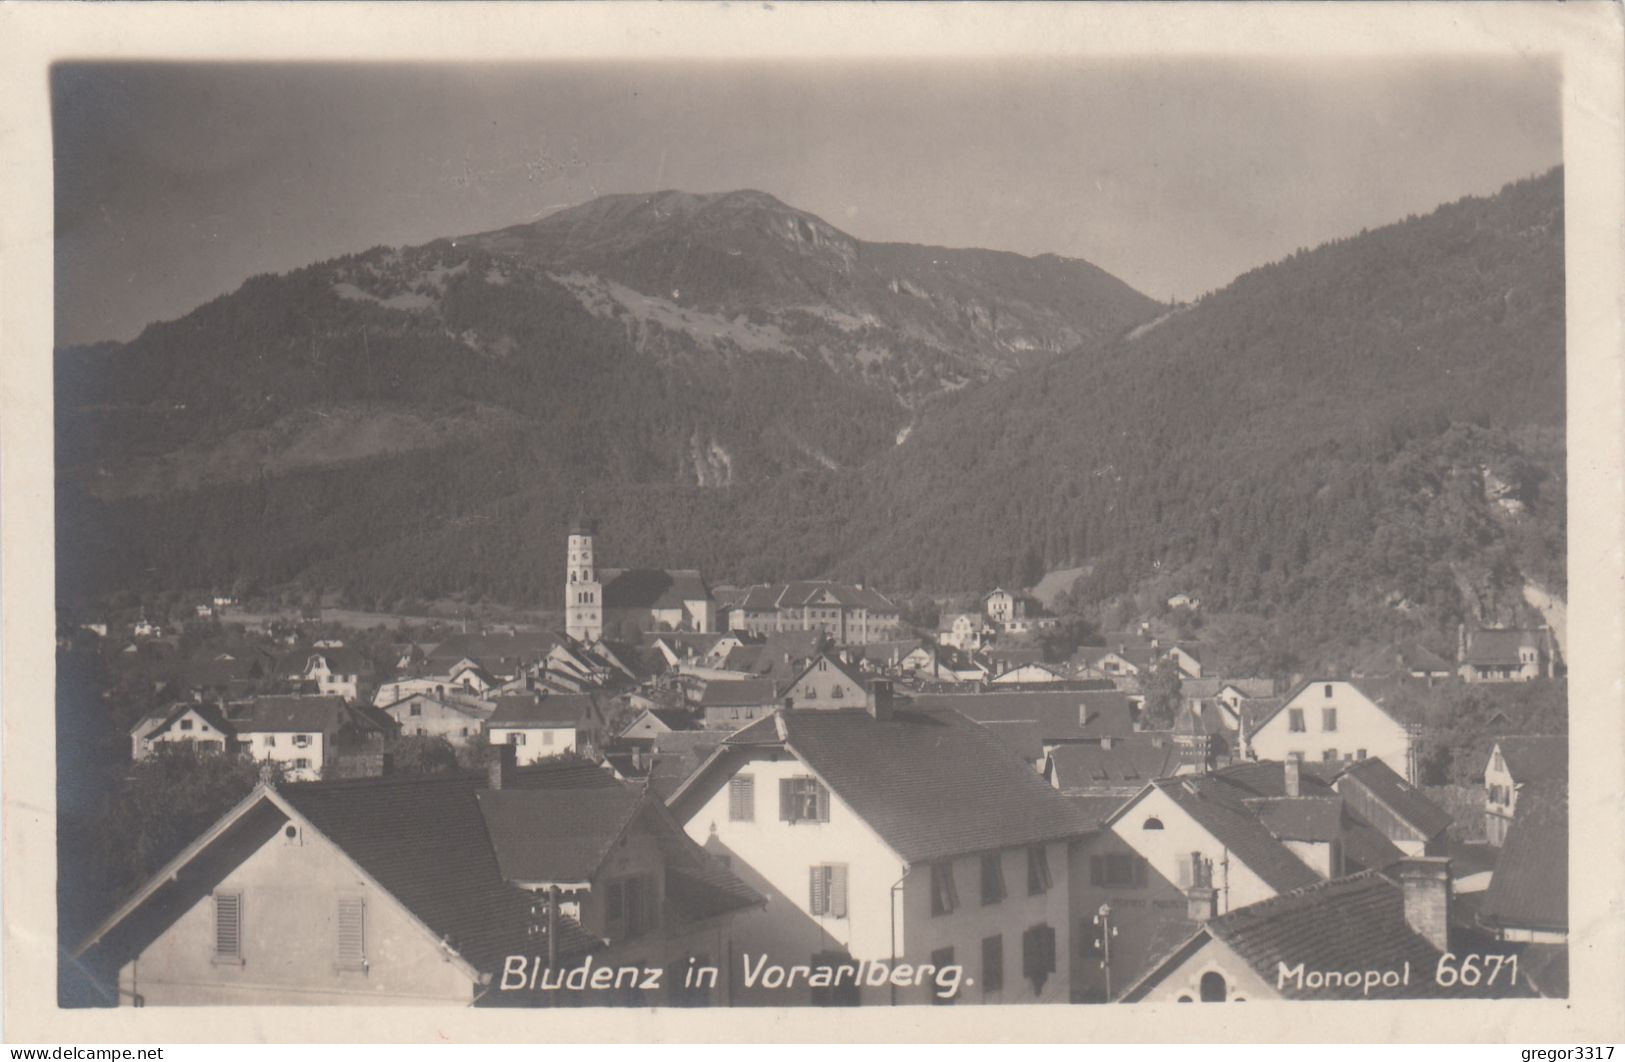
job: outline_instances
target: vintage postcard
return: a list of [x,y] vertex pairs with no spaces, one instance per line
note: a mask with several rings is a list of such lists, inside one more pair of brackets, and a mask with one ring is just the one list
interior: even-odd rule
[[1620,16],[1617,4],[1530,5],[241,5],[4,8],[4,673],[7,1037],[14,1042],[860,1039],[1597,1041],[1621,1038],[1621,713]]

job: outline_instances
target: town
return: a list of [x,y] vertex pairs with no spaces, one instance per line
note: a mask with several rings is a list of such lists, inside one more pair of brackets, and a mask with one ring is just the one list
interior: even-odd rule
[[[381,1003],[516,1006],[1123,1004],[1291,999],[1567,996],[1567,717],[1538,708],[1565,698],[1559,631],[1462,623],[1453,657],[1405,643],[1338,674],[1259,675],[1216,672],[1193,596],[1178,592],[1118,630],[1089,629],[1028,588],[987,587],[939,607],[932,626],[876,585],[819,580],[712,587],[702,571],[604,567],[604,532],[583,512],[560,543],[567,573],[555,625],[344,626],[313,607],[293,616],[257,615],[227,592],[168,615],[78,617],[58,631],[68,695],[95,701],[119,785],[96,818],[106,884],[65,949],[76,992],[100,1005]],[[1466,697],[1480,712],[1467,725],[1451,715]]]

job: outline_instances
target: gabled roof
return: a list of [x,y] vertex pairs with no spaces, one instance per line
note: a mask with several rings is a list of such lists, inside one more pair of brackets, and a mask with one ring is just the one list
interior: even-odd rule
[[562,635],[549,632],[506,632],[464,633],[452,635],[427,650],[426,663],[445,667],[465,658],[476,661],[491,672],[511,673],[516,666],[536,662],[564,640]]
[[1521,663],[1520,650],[1528,648],[1544,651],[1548,646],[1548,631],[1536,629],[1484,629],[1466,632],[1466,649],[1461,662],[1473,665],[1518,667]]
[[[1036,724],[1044,742],[1095,741],[1102,737],[1125,737],[1134,733],[1133,707],[1126,695],[1114,690],[1036,691],[981,693],[921,693],[914,696],[915,707],[923,709],[947,709],[959,712],[978,722],[1004,722],[1029,721]],[[1081,708],[1087,708],[1087,718],[1080,720]]]
[[865,679],[855,666],[848,664],[832,653],[821,653],[805,665],[785,687],[786,691],[800,682],[823,662],[827,662],[829,667],[861,689],[865,688]]
[[740,607],[752,611],[800,608],[810,604],[827,601],[845,608],[863,608],[868,611],[886,614],[896,613],[899,609],[890,599],[872,588],[817,580],[806,580],[782,584],[758,584],[748,588]]
[[[1204,923],[1190,943],[1209,939],[1222,942],[1286,998],[1338,999],[1343,998],[1490,998],[1533,995],[1527,985],[1512,986],[1505,977],[1495,988],[1483,984],[1440,986],[1431,974],[1441,957],[1438,950],[1411,929],[1405,918],[1402,886],[1382,874],[1370,870],[1348,877],[1312,884],[1230,912]],[[1351,986],[1300,987],[1294,979],[1278,979],[1278,970],[1304,964],[1306,971],[1397,970],[1408,961],[1413,972],[1409,984],[1369,986],[1362,980]],[[1189,944],[1153,969],[1122,995],[1125,1003],[1139,1000],[1192,952]],[[1475,953],[1494,950],[1488,941],[1475,943]]]
[[[1358,807],[1366,799],[1375,800],[1392,814],[1413,828],[1423,838],[1430,839],[1444,832],[1453,822],[1451,815],[1431,802],[1423,793],[1396,773],[1379,758],[1369,758],[1350,765],[1337,776],[1334,786]],[[1361,796],[1356,797],[1350,791],[1361,790]]]
[[555,885],[568,888],[587,887],[644,802],[643,792],[626,785],[573,790],[519,789],[482,790],[474,794],[501,873],[507,881],[531,887]]
[[1243,801],[1272,835],[1281,841],[1330,842],[1338,840],[1343,832],[1343,806],[1341,798],[1336,796],[1310,796],[1290,797],[1272,797],[1250,798]]
[[390,731],[395,723],[385,714],[364,705],[350,705],[341,696],[318,696],[261,696],[246,702],[235,702],[227,709],[227,718],[238,734],[255,733],[312,732],[333,733],[347,724],[363,730]]
[[409,702],[422,701],[448,708],[473,719],[482,721],[490,717],[493,709],[491,702],[446,695],[438,695],[431,691],[418,691],[404,695],[378,709],[392,716],[397,709],[403,709],[409,706]]
[[705,682],[699,693],[698,705],[702,708],[723,707],[761,706],[776,704],[778,699],[775,683],[770,679],[713,679]]
[[603,605],[605,609],[681,609],[687,601],[711,601],[711,593],[697,569],[601,569],[599,574],[603,589]]
[[1566,782],[1568,775],[1568,739],[1566,735],[1497,736],[1495,743],[1500,749],[1508,771],[1516,783],[1558,780]]
[[1158,745],[1149,741],[1127,739],[1112,742],[1110,748],[1097,744],[1072,744],[1055,746],[1048,754],[1048,764],[1058,788],[1065,790],[1100,790],[1130,786],[1137,788],[1152,780],[1173,775],[1180,765],[1181,755],[1179,748],[1171,742]]
[[487,727],[536,728],[575,726],[588,728],[597,721],[598,712],[595,701],[590,694],[572,693],[557,693],[548,695],[516,694],[492,698],[494,712],[487,721]]
[[679,818],[696,808],[762,746],[782,748],[798,758],[910,866],[960,855],[1082,836],[1093,824],[1074,804],[1044,782],[1032,768],[983,727],[955,712],[899,708],[887,720],[878,720],[862,709],[780,711],[730,736],[704,768],[672,797]]
[[163,719],[158,725],[145,735],[149,738],[155,738],[167,731],[189,713],[195,713],[211,726],[227,737],[235,737],[236,729],[216,705],[205,703],[182,703],[176,705]]
[[1258,713],[1246,729],[1249,734],[1255,733],[1270,722],[1289,704],[1311,687],[1329,684],[1339,684],[1349,686],[1358,692],[1384,715],[1399,725],[1404,726],[1404,721],[1398,718],[1383,703],[1393,690],[1393,685],[1379,679],[1321,678],[1304,679],[1282,700],[1269,711]]
[[1482,924],[1499,927],[1566,931],[1568,927],[1568,815],[1566,786],[1552,783],[1534,783],[1525,788],[1518,801],[1518,813],[1501,848],[1478,918]]

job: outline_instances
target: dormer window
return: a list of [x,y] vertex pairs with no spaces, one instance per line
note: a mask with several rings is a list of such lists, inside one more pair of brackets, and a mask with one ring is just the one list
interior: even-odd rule
[[1330,699],[1333,695],[1333,686],[1330,684],[1325,684],[1323,688],[1323,696]]

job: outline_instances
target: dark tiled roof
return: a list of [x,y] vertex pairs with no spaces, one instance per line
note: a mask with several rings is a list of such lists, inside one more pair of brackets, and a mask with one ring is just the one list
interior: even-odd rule
[[1228,945],[1272,986],[1282,963],[1289,969],[1302,962],[1307,970],[1398,970],[1408,961],[1413,972],[1408,986],[1328,986],[1311,989],[1287,980],[1279,989],[1286,998],[1336,999],[1341,998],[1486,998],[1531,995],[1527,986],[1511,987],[1504,978],[1501,991],[1480,985],[1440,987],[1432,975],[1441,954],[1406,924],[1402,888],[1392,880],[1369,870],[1346,878],[1311,885],[1228,913],[1206,923],[1205,932]]
[[777,692],[774,682],[769,679],[713,679],[706,682],[700,693],[698,703],[701,708],[716,707],[762,706],[776,704]]
[[165,716],[160,724],[146,736],[154,738],[168,730],[189,712],[195,712],[207,723],[228,738],[235,736],[236,730],[234,726],[215,705],[204,703],[183,703],[177,705]]
[[394,722],[381,723],[377,717],[380,713],[365,711],[363,706],[350,706],[339,696],[266,696],[255,698],[240,712],[233,710],[228,713],[237,733],[278,732],[313,732],[332,733],[347,724],[354,725],[361,729],[389,730]]
[[1049,753],[1049,762],[1059,787],[1065,790],[1101,789],[1131,785],[1137,789],[1152,780],[1173,775],[1180,764],[1180,750],[1170,741],[1159,746],[1147,741],[1126,739],[1107,748],[1097,744],[1073,744],[1057,746]]
[[1064,791],[1063,795],[1072,802],[1084,821],[1092,826],[1097,826],[1104,822],[1127,803],[1129,797],[1113,795],[1101,795],[1084,791]]
[[695,730],[700,728],[700,723],[689,711],[682,709],[647,709],[649,714],[671,730]]
[[1041,729],[1037,721],[1025,720],[989,720],[982,723],[994,736],[1028,762],[1035,764],[1045,756],[1045,749]]
[[1341,836],[1345,863],[1348,871],[1365,870],[1382,870],[1405,857],[1405,853],[1396,847],[1391,840],[1378,829],[1351,815],[1346,815]]
[[1036,772],[983,727],[956,712],[898,708],[890,720],[877,720],[861,709],[785,711],[737,733],[725,748],[772,741],[782,720],[785,746],[829,785],[834,792],[911,866],[957,855],[1079,836],[1093,827],[1077,806],[1044,782]]
[[[915,707],[928,710],[947,709],[961,713],[978,722],[1009,722],[1023,720],[1036,723],[1045,742],[1097,740],[1102,737],[1126,737],[1134,733],[1132,705],[1124,694],[1114,690],[1070,690],[964,694],[919,694],[914,697]],[[1088,719],[1080,724],[1080,707],[1088,707]]]
[[1513,779],[1519,784],[1554,780],[1566,782],[1568,774],[1568,737],[1559,736],[1503,736],[1495,739]]
[[640,789],[616,786],[577,790],[519,789],[483,790],[474,794],[502,875],[508,881],[529,884],[572,885],[589,882],[608,853],[624,832],[644,800]]
[[786,690],[800,681],[823,661],[827,661],[828,665],[860,689],[866,688],[865,677],[856,666],[848,664],[832,653],[823,653],[811,661],[796,674],[791,682],[786,684]]
[[1476,665],[1517,667],[1521,665],[1520,650],[1524,648],[1545,649],[1547,633],[1540,630],[1490,629],[1469,631],[1466,636],[1467,644],[1463,662]]
[[599,572],[603,588],[603,601],[605,609],[680,609],[689,601],[709,601],[712,597],[698,569],[665,570],[653,569],[604,569]]
[[898,611],[896,604],[884,595],[870,588],[823,581],[799,581],[786,584],[761,584],[749,587],[740,606],[751,611],[799,608],[828,598],[843,608],[863,608],[873,613],[894,614]]
[[1284,891],[1311,884],[1320,878],[1272,833],[1246,804],[1245,790],[1214,780],[1213,775],[1195,778],[1163,780],[1151,783],[1179,806],[1272,889]]
[[541,696],[530,694],[500,696],[492,699],[494,710],[486,725],[493,727],[591,726],[596,716],[596,707],[591,695],[563,693]]
[[511,673],[514,665],[538,661],[564,640],[561,635],[549,632],[492,632],[455,634],[429,649],[426,655],[426,663],[450,666],[465,658],[475,661],[488,669]]
[[[535,929],[546,922],[534,913],[535,896],[505,881],[475,796],[488,785],[485,772],[461,772],[448,775],[286,785],[281,794],[418,918],[479,969],[492,970],[511,952],[533,953],[543,938]],[[515,785],[578,788],[619,785],[606,771],[586,765],[561,765],[562,769],[520,769]],[[563,920],[560,953],[577,955],[598,945],[575,922]]]
[[[1357,807],[1367,798],[1374,799],[1396,816],[1411,826],[1424,838],[1431,839],[1444,831],[1453,821],[1451,815],[1431,802],[1424,794],[1401,777],[1379,758],[1370,758],[1354,764],[1341,772],[1334,785]],[[1350,790],[1364,791],[1358,795]]]
[[1250,798],[1244,802],[1272,835],[1283,841],[1330,842],[1338,840],[1343,832],[1343,808],[1341,798],[1334,796],[1312,796],[1284,797]]
[[1568,813],[1565,787],[1537,784],[1524,789],[1518,801],[1518,813],[1502,847],[1479,915],[1485,925],[1513,928],[1568,930]]

